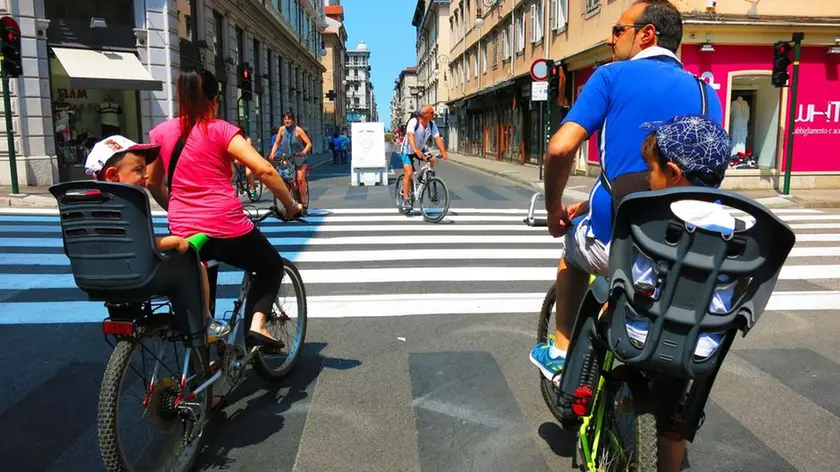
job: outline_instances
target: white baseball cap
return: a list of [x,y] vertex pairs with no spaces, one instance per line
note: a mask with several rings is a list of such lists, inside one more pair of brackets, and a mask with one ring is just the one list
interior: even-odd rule
[[104,168],[108,161],[116,155],[129,152],[145,155],[147,165],[152,162],[159,156],[160,145],[152,144],[138,144],[120,135],[115,135],[104,139],[96,143],[87,157],[85,161],[85,171],[87,175],[95,176]]

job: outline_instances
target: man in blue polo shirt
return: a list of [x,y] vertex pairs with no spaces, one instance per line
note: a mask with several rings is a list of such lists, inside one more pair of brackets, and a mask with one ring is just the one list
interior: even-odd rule
[[[685,70],[675,54],[682,39],[682,22],[680,12],[667,0],[637,0],[620,17],[613,27],[607,44],[613,48],[613,62],[598,68],[589,80],[559,129],[550,140],[545,165],[545,197],[550,233],[555,237],[564,236],[564,255],[560,262],[556,283],[556,328],[552,342],[538,344],[531,352],[530,359],[548,379],[559,380],[578,308],[586,291],[590,274],[602,275],[607,272],[614,206],[627,194],[648,189],[648,167],[641,155],[642,143],[649,132],[641,128],[642,123],[668,120],[680,115],[703,114],[719,124],[723,121],[721,104],[712,88]],[[589,201],[567,207],[560,201],[579,147],[595,133],[599,132],[600,163],[603,174],[590,192]],[[577,223],[573,228],[571,222],[574,218]]]

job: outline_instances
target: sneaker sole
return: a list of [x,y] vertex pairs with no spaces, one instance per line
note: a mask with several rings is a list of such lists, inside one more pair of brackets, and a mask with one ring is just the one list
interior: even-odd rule
[[556,374],[556,375],[547,369],[538,361],[529,354],[529,358],[532,364],[536,365],[540,371],[546,379],[553,382],[558,383],[560,379],[561,372]]

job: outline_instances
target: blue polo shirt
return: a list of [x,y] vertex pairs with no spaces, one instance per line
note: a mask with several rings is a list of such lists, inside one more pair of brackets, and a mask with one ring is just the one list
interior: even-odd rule
[[[585,128],[589,136],[600,130],[599,149],[600,165],[611,183],[620,175],[647,171],[648,167],[641,154],[642,143],[651,132],[641,129],[641,124],[652,121],[665,121],[680,115],[701,113],[701,94],[696,78],[684,69],[674,54],[662,47],[653,47],[643,51],[630,60],[601,65],[586,83],[580,95],[562,123],[573,122]],[[602,188],[599,180],[589,194],[590,211],[585,220],[589,227],[589,236],[608,244],[612,234],[612,197],[606,189]],[[707,116],[722,125],[722,107],[716,92],[706,83],[708,106]]]

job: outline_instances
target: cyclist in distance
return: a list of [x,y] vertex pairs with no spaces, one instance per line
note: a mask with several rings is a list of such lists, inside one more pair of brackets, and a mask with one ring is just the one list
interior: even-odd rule
[[[410,118],[406,126],[406,133],[401,152],[401,157],[405,175],[402,192],[402,209],[406,211],[411,209],[411,204],[409,199],[413,170],[412,159],[427,160],[426,155],[427,151],[426,144],[432,136],[444,160],[448,160],[448,155],[442,138],[434,121],[435,115],[434,108],[429,104],[421,106],[419,118]],[[433,157],[430,164],[435,165],[435,161]]]
[[[266,314],[270,313],[284,273],[282,258],[246,214],[231,183],[234,162],[240,163],[252,171],[283,204],[285,217],[293,217],[302,211],[302,206],[294,201],[288,189],[273,167],[246,140],[237,126],[215,118],[219,100],[218,83],[213,74],[205,71],[182,71],[177,80],[179,115],[153,128],[149,133],[151,142],[161,147],[160,158],[149,165],[147,185],[153,197],[168,213],[170,231],[173,235],[185,238],[203,232],[210,238],[200,252],[203,260],[216,260],[255,274],[245,307],[246,321],[250,327],[245,339],[252,345],[262,345],[270,349],[281,349],[284,343],[272,338],[266,327]],[[168,188],[166,182],[168,173],[173,175]],[[174,160],[174,173],[169,172]]]
[[[603,275],[607,273],[614,212],[621,199],[628,194],[649,189],[649,167],[641,155],[642,144],[649,133],[640,127],[646,122],[667,121],[679,115],[699,115],[705,107],[706,117],[718,124],[722,123],[722,107],[716,92],[707,84],[686,71],[676,54],[682,38],[682,18],[675,6],[666,0],[635,0],[613,26],[607,44],[612,47],[614,62],[598,67],[583,89],[580,96],[549,143],[545,165],[545,198],[549,231],[555,237],[564,237],[564,252],[559,264],[556,286],[556,329],[548,344],[540,343],[531,350],[530,359],[549,380],[558,380],[564,364],[578,308],[586,291],[590,274]],[[579,147],[597,131],[599,135],[601,175],[591,191],[586,205],[576,204],[566,207],[561,200]],[[572,218],[579,222],[570,232]]]
[[308,190],[307,175],[308,165],[307,156],[313,147],[310,139],[303,129],[296,125],[295,115],[290,111],[284,114],[284,126],[280,127],[270,153],[270,158],[274,159],[276,153],[279,147],[281,151],[292,159],[296,169],[298,185],[301,199],[304,204],[304,212],[308,206]]

